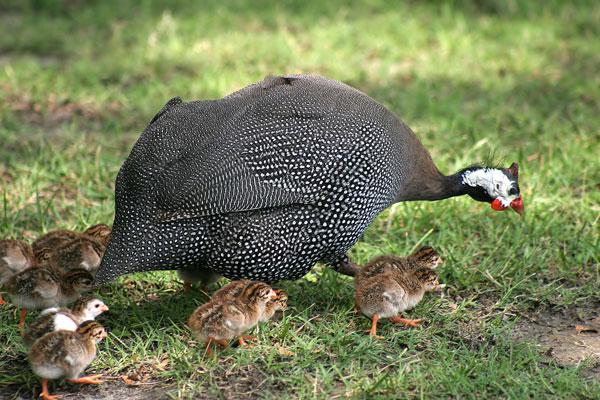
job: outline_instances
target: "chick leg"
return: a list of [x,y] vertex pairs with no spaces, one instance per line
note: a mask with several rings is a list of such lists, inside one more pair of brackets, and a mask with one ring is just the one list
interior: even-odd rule
[[42,386],[42,391],[40,394],[40,398],[43,400],[56,400],[61,398],[63,396],[57,395],[51,395],[48,390],[48,379],[43,379],[41,380]]
[[205,344],[206,353],[208,356],[212,356],[212,351],[211,347],[210,347],[212,343],[215,343],[219,345],[224,348],[228,346],[228,341],[224,339],[215,339],[211,337],[209,337]]
[[27,309],[25,308],[21,308],[20,311],[20,317],[19,321],[18,326],[21,332],[24,330],[25,320],[27,313]]
[[102,374],[96,374],[98,375],[93,375],[72,379],[68,379],[66,380],[72,383],[85,384],[100,384],[104,382],[98,378],[102,377]]
[[378,336],[376,330],[377,332],[377,323],[380,318],[379,314],[373,314],[372,319],[372,324],[370,332],[370,336],[375,339],[383,339],[383,337],[382,336]]
[[422,322],[422,319],[407,319],[403,318],[400,316],[395,316],[388,319],[393,323],[400,323],[406,325],[406,326],[415,327],[419,326],[420,322]]
[[249,341],[256,340],[256,337],[249,335],[244,335],[246,336],[241,336],[238,338],[238,342],[240,346],[246,346],[248,345],[246,341],[247,340]]

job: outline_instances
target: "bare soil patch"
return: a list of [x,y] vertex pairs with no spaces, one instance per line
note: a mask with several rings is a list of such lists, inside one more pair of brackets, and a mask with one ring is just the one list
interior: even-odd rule
[[562,366],[576,366],[584,362],[588,363],[582,373],[588,377],[600,378],[600,302],[594,302],[585,305],[562,309],[546,309],[526,315],[524,319],[517,324],[513,332],[513,339],[535,343],[540,346],[543,352]]
[[[51,385],[50,390],[52,394],[61,394],[63,400],[95,400],[99,399],[108,400],[155,400],[172,399],[167,394],[173,387],[160,385],[151,385],[129,386],[117,381],[109,381],[99,385],[73,385],[69,384]],[[15,386],[3,388],[0,388],[0,398],[10,400],[27,400],[34,399],[40,389],[38,386],[26,390]]]

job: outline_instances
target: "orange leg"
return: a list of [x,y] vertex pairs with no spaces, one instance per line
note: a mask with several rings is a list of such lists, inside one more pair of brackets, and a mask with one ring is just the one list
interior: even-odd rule
[[2,305],[6,304],[6,302],[3,298],[2,294],[0,292],[0,305]]
[[238,342],[240,346],[247,346],[246,340],[251,341],[257,339],[253,336],[247,335],[243,336],[241,336],[238,338]]
[[20,317],[19,321],[18,326],[21,332],[23,332],[25,323],[25,319],[27,314],[27,309],[25,308],[21,308],[20,311]]
[[98,378],[102,377],[102,374],[99,374],[97,375],[92,375],[78,378],[74,379],[68,379],[66,380],[72,383],[85,384],[100,384],[104,382]]
[[206,353],[208,356],[212,356],[212,350],[210,346],[213,342],[219,345],[224,348],[228,346],[229,342],[227,340],[223,339],[219,340],[220,339],[215,339],[211,337],[209,337],[205,344]]
[[415,327],[419,326],[420,322],[422,322],[422,319],[407,319],[403,318],[400,316],[395,316],[390,318],[390,321],[394,323],[400,323],[406,325],[406,326]]
[[376,330],[377,332],[377,323],[380,318],[379,314],[374,314],[372,317],[372,326],[370,332],[370,336],[376,339],[383,339],[383,337],[382,336],[378,336]]
[[186,281],[185,280],[183,284],[184,292],[189,292],[191,289],[191,283]]
[[40,393],[40,397],[44,400],[56,400],[61,398],[63,396],[57,395],[52,395],[49,393],[47,385],[48,385],[48,380],[46,379],[42,379],[41,384],[42,382],[42,392]]

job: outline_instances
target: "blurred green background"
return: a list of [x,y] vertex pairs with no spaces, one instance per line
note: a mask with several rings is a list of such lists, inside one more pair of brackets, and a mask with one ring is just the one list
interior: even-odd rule
[[[5,1],[0,2],[0,184],[3,199],[0,214],[0,236],[31,239],[55,227],[80,228],[99,222],[112,223],[114,179],[120,165],[152,116],[172,97],[181,96],[184,100],[218,98],[270,75],[297,73],[321,74],[351,84],[387,106],[416,132],[442,171],[448,173],[491,156],[506,165],[519,161],[521,186],[527,214],[523,220],[513,213],[496,213],[465,198],[433,203],[405,203],[381,214],[352,253],[359,262],[386,251],[405,253],[422,241],[439,249],[446,261],[441,280],[449,285],[448,297],[427,300],[415,311],[438,326],[410,332],[390,327],[385,333],[393,342],[371,343],[361,332],[369,323],[351,314],[352,282],[317,268],[316,278],[285,284],[293,304],[289,318],[260,332],[266,343],[277,339],[296,354],[282,366],[263,345],[247,352],[232,352],[223,362],[201,359],[198,348],[189,348],[183,319],[203,297],[172,297],[180,290],[173,273],[156,273],[133,278],[164,299],[158,307],[137,309],[149,289],[133,295],[125,290],[130,278],[121,279],[103,292],[111,308],[125,310],[114,318],[120,340],[107,344],[95,368],[116,374],[171,353],[179,354],[169,367],[151,376],[174,387],[173,397],[187,397],[202,392],[242,398],[242,391],[222,391],[229,382],[198,375],[197,368],[207,368],[215,373],[258,366],[272,384],[258,394],[268,397],[398,396],[493,397],[600,397],[598,384],[585,377],[600,373],[593,362],[566,368],[535,349],[510,340],[510,331],[520,315],[540,310],[571,310],[600,304],[599,247],[600,177],[600,4],[596,1],[321,1]],[[0,345],[13,346],[0,359],[0,383],[33,393],[35,379],[28,371],[13,323],[14,307],[0,310]],[[475,348],[464,337],[465,323],[482,338]],[[387,353],[396,354],[404,367],[389,368]],[[136,349],[139,357],[132,359],[128,349]],[[170,348],[151,344],[158,339]],[[338,335],[353,328],[352,335]]]

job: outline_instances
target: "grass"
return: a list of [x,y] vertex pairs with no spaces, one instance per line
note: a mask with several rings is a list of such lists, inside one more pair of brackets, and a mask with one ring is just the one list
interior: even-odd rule
[[[443,297],[430,295],[410,314],[428,320],[423,328],[408,330],[381,323],[382,342],[365,336],[369,321],[352,313],[352,281],[319,266],[303,279],[279,284],[290,293],[290,308],[281,320],[259,327],[257,346],[246,350],[226,349],[217,360],[205,357],[183,324],[193,309],[207,299],[197,290],[186,296],[172,271],[124,277],[98,291],[113,311],[103,320],[113,331],[90,369],[116,377],[139,369],[137,378],[165,386],[173,398],[209,397],[322,398],[348,397],[567,398],[600,398],[600,384],[582,376],[589,364],[565,367],[546,357],[537,347],[512,340],[511,331],[522,316],[540,309],[556,310],[589,305],[599,300],[600,76],[599,6],[594,2],[459,1],[437,2],[283,2],[190,2],[181,0],[166,6],[151,2],[9,1],[0,6],[0,191],[0,237],[32,239],[53,227],[81,228],[97,222],[112,223],[114,177],[144,126],[169,98],[178,95],[185,99],[217,98],[270,74],[306,72],[326,75],[351,84],[386,105],[415,130],[442,171],[451,172],[494,153],[505,165],[518,160],[526,214],[522,220],[514,213],[497,213],[468,199],[398,204],[382,213],[351,252],[359,263],[384,252],[406,253],[423,241],[437,248],[445,259],[440,280],[450,286]],[[25,362],[25,350],[15,326],[16,310],[11,305],[0,310],[0,390],[33,397],[39,385]],[[59,391],[73,389],[61,383]]]

